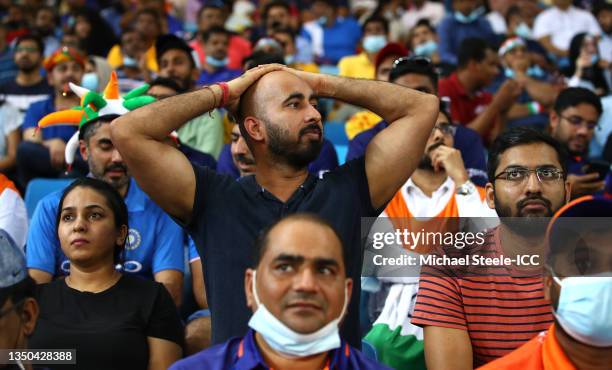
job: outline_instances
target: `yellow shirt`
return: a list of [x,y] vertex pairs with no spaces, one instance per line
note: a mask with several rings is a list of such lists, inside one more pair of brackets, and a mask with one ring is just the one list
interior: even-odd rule
[[312,63],[296,63],[291,67],[302,71],[314,73],[319,73],[319,68],[316,64]]
[[362,132],[369,129],[374,126],[382,120],[382,118],[374,113],[367,111],[362,111],[355,114],[347,121],[345,125],[345,129],[348,139],[351,140],[357,135]]
[[[107,57],[108,63],[115,69],[123,64],[123,56],[119,45],[115,45],[110,51]],[[146,56],[147,68],[151,71],[158,72],[158,66],[156,58],[156,52],[154,44],[146,52]]]
[[371,79],[375,79],[375,68],[374,64],[370,61],[366,53],[362,52],[361,54],[350,56],[344,57],[339,61],[338,65],[339,71],[339,76],[345,77]]

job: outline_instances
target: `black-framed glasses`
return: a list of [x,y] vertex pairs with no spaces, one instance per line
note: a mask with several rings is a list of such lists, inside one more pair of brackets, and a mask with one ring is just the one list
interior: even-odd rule
[[599,126],[597,121],[590,121],[576,115],[568,116],[564,116],[560,115],[561,118],[567,121],[573,126],[578,126],[582,124],[584,122],[589,130],[592,130]]
[[539,167],[535,169],[530,169],[523,167],[511,167],[495,176],[494,180],[499,180],[499,179],[515,183],[522,183],[534,172],[540,183],[551,183],[559,181],[563,178],[564,172],[558,168],[552,167]]
[[449,123],[442,123],[435,125],[432,131],[432,134],[436,129],[441,131],[443,135],[449,135],[454,136],[457,130],[457,126],[453,124]]

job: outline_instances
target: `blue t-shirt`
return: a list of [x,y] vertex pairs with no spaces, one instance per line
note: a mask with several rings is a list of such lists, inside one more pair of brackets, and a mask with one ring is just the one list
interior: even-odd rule
[[[340,59],[346,56],[354,55],[362,34],[360,25],[355,19],[348,17],[338,17],[331,27],[326,27],[316,26],[322,29],[323,39],[323,55],[319,57],[318,64],[331,64],[336,65]],[[303,29],[301,35],[312,43],[313,37],[306,29]]]
[[[184,272],[184,253],[183,240],[184,234],[181,228],[139,188],[135,181],[131,179],[128,191],[125,200],[128,210],[129,231],[124,253],[123,271],[152,279],[155,273],[165,270],[176,270]],[[42,199],[37,206],[31,221],[26,246],[27,267],[45,271],[55,276],[69,274],[69,262],[62,251],[56,232],[56,220],[57,210],[62,191],[50,194]]]
[[[485,154],[485,149],[480,135],[473,130],[458,124],[454,139],[454,147],[461,152],[465,167],[472,182],[477,185],[484,187],[488,181]],[[348,161],[365,155],[366,148],[369,143],[374,137],[377,134],[388,126],[387,122],[383,120],[373,127],[355,136],[349,143],[349,147],[346,160]]]
[[[332,170],[338,167],[339,163],[337,154],[333,145],[330,141],[324,138],[321,150],[317,159],[309,164],[308,167],[309,172],[316,175]],[[233,161],[231,154],[231,144],[225,144],[221,151],[217,165],[217,172],[220,174],[226,174],[239,179],[240,174]]]
[[[267,369],[269,368],[262,356],[256,343],[253,330],[249,329],[246,335],[241,338],[234,338],[224,343],[209,348],[178,361],[168,369],[175,370],[201,369],[214,370],[239,369],[243,370],[256,369]],[[386,366],[366,357],[358,350],[350,346],[343,339],[339,348],[329,351],[329,365],[325,369],[346,370],[386,370],[391,369]]]
[[[29,128],[35,128],[38,126],[38,122],[47,115],[56,111],[54,104],[54,97],[52,96],[48,99],[31,104],[25,114],[22,130]],[[66,142],[70,139],[77,130],[77,126],[61,125],[57,125],[44,128],[41,129],[43,140],[47,140],[59,138]]]
[[459,48],[461,43],[465,38],[472,37],[477,37],[485,40],[492,46],[496,40],[496,36],[492,29],[490,24],[487,19],[483,16],[470,23],[463,23],[456,20],[451,13],[443,19],[438,26],[439,44],[439,53],[442,62],[456,65]]
[[198,80],[196,84],[199,86],[203,86],[221,82],[229,81],[240,76],[243,71],[235,69],[230,69],[226,67],[223,67],[210,74],[206,69],[202,71]]

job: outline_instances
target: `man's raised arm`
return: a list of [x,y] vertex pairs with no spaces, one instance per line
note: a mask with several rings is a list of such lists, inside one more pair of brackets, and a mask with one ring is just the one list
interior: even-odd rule
[[427,141],[436,121],[439,108],[439,102],[436,96],[427,94],[398,85],[380,81],[344,78],[326,75],[318,75],[302,72],[291,71],[307,81],[319,96],[334,98],[355,105],[365,108],[381,116],[390,126],[376,135],[367,147],[365,162],[372,204],[374,208],[379,208],[389,201],[410,176],[420,161]]
[[[179,150],[161,142],[172,132],[190,120],[214,109],[222,102],[223,91],[217,84],[210,87],[168,98],[132,111],[116,119],[111,125],[112,140],[127,164],[131,174],[137,181],[140,187],[159,205],[168,213],[186,223],[190,221],[195,194],[195,175],[189,162]],[[266,73],[280,69],[277,64],[253,69],[229,82],[229,95],[228,104],[234,103],[247,88]]]

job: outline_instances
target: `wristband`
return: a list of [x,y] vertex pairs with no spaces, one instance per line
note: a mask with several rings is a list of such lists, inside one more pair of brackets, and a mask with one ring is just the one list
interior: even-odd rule
[[227,103],[229,99],[229,87],[227,83],[225,82],[220,82],[216,84],[221,88],[222,92],[222,97],[219,108],[220,107],[224,107]]
[[527,103],[527,106],[528,110],[531,115],[534,115],[538,114],[542,112],[542,107],[538,102],[532,101],[534,102]]

